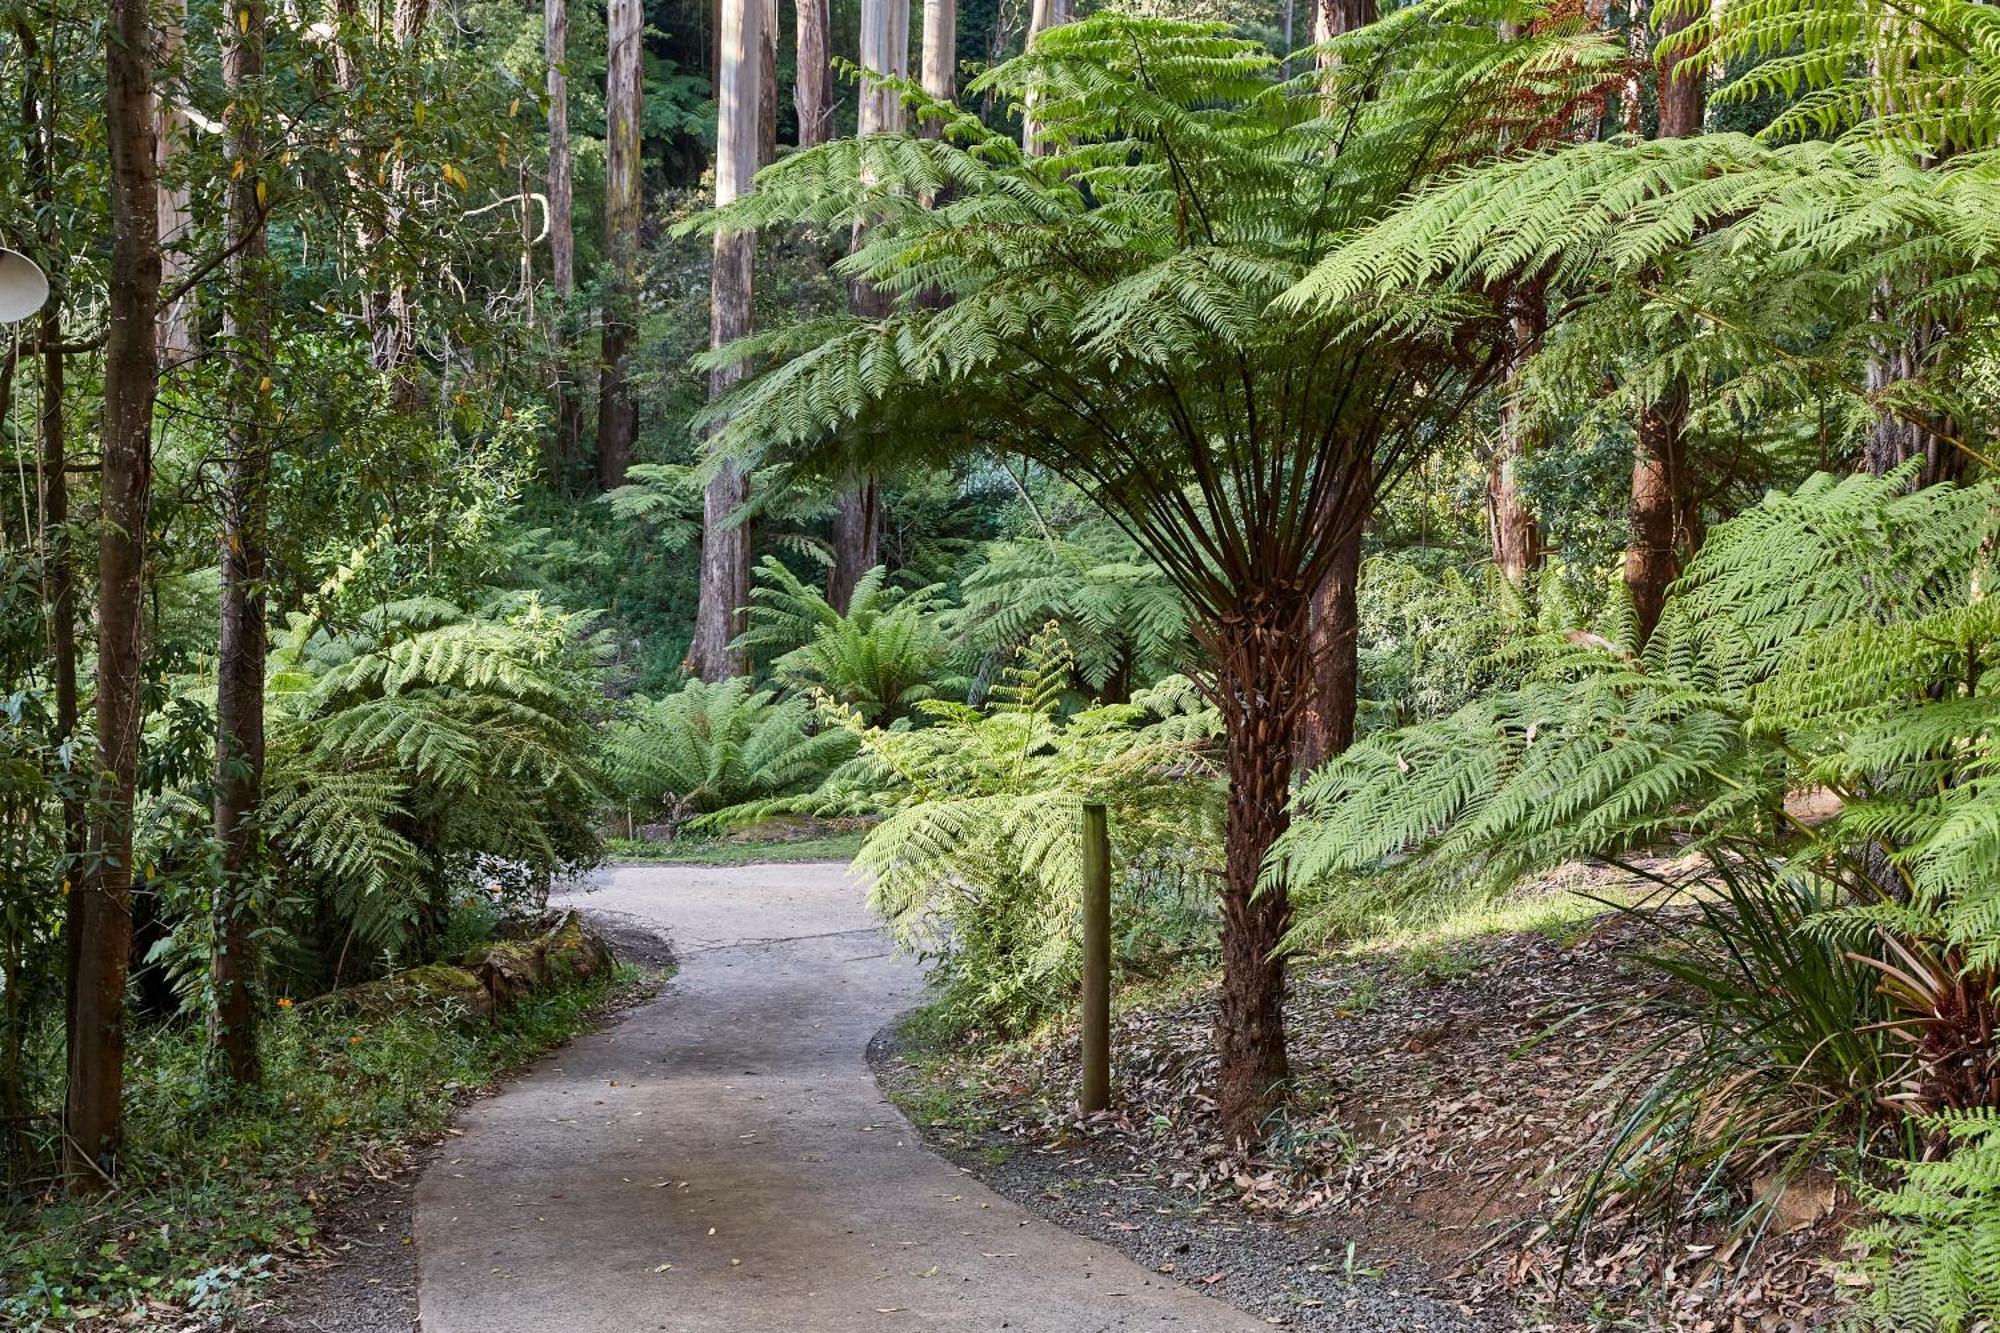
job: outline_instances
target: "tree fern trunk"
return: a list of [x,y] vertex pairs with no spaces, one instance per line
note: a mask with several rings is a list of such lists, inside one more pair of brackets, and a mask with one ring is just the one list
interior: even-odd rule
[[98,616],[96,793],[91,816],[90,843],[74,887],[71,923],[77,930],[65,1122],[65,1158],[72,1189],[95,1190],[115,1167],[121,1148],[126,963],[130,932],[132,824],[141,705],[144,566],[151,479],[151,440],[158,371],[156,329],[161,280],[153,125],[153,35],[146,0],[112,0],[106,31],[107,65],[104,111],[111,164],[111,259],[108,333],[105,347]]
[[[262,173],[253,167],[231,182],[228,220],[230,289],[224,324],[229,366],[229,460],[223,495],[219,559],[221,579],[214,815],[223,878],[216,904],[211,980],[215,996],[210,1039],[232,1078],[245,1083],[257,1077],[257,1041],[250,987],[253,913],[249,899],[259,874],[256,811],[261,798],[265,751],[264,690],[268,647],[265,586],[271,448],[269,415],[271,362],[270,281],[258,194]],[[224,78],[235,108],[255,103],[248,94],[263,77],[265,16],[262,0],[231,0],[236,20],[227,26]],[[231,159],[255,165],[263,150],[254,112],[240,111],[227,121]]]
[[1217,1019],[1217,1045],[1221,1060],[1217,1096],[1224,1133],[1239,1141],[1256,1142],[1288,1076],[1284,1013],[1286,962],[1276,951],[1290,921],[1289,899],[1281,884],[1258,893],[1260,872],[1269,849],[1286,828],[1296,728],[1307,688],[1309,598],[1295,590],[1253,588],[1240,598],[1234,612],[1210,633],[1216,666],[1215,694],[1224,717],[1229,780],[1224,875],[1221,900],[1223,976]]

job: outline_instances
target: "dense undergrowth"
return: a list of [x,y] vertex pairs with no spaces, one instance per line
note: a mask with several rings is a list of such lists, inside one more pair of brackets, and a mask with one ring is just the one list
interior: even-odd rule
[[406,1167],[473,1091],[589,1026],[594,1014],[650,983],[638,968],[623,965],[586,983],[534,993],[490,1024],[427,1008],[406,1009],[376,1019],[280,1003],[280,1014],[266,1029],[264,1083],[237,1091],[215,1083],[200,1025],[180,1023],[147,1031],[130,1053],[128,1112],[133,1148],[115,1191],[68,1202],[33,1193],[0,1210],[0,1325],[26,1330],[65,1327],[99,1318],[121,1325],[187,1314],[220,1318],[235,1310],[315,1243],[315,1212],[348,1188]]

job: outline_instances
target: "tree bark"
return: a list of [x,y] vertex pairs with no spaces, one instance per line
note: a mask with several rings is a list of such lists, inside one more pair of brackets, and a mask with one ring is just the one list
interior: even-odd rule
[[[749,475],[732,462],[723,462],[705,492],[700,591],[689,665],[700,678],[712,682],[748,671],[747,660],[730,646],[741,630],[742,610],[749,602],[750,533],[747,525],[729,522],[749,496]],[[749,190],[757,165],[760,135],[764,0],[723,0],[721,77],[719,82],[716,206],[734,202]],[[756,246],[755,232],[725,231],[714,236],[711,291],[711,347],[717,349],[748,334],[752,328],[752,275]],[[710,371],[710,399],[718,399],[744,377],[747,367],[739,362]]]
[[828,602],[844,615],[860,578],[881,561],[880,546],[882,526],[882,511],[879,481],[873,477],[865,477],[837,498],[832,533],[833,563],[829,571]]
[[643,17],[639,0],[609,0],[607,41],[606,250],[612,277],[600,336],[602,361],[597,446],[598,481],[607,491],[623,484],[637,446],[637,407],[625,365],[636,335],[632,312],[636,291],[642,209],[640,175],[641,36]]
[[[189,120],[180,103],[189,80],[177,69],[185,54],[186,0],[160,0],[157,16],[160,61],[164,69],[180,75],[172,79],[169,93],[156,100],[155,152],[158,175],[158,227],[162,251],[162,285],[177,286],[189,268],[188,246],[193,226],[187,185],[178,175],[175,161],[188,147]],[[160,311],[158,351],[163,369],[192,359],[198,348],[195,289],[190,289]]]
[[[1310,685],[1298,735],[1295,758],[1298,771],[1309,772],[1347,749],[1354,739],[1359,685],[1358,662],[1358,587],[1362,561],[1365,520],[1374,503],[1372,460],[1362,460],[1351,487],[1341,487],[1335,498],[1346,503],[1353,515],[1335,556],[1314,591],[1309,619]],[[1313,40],[1317,46],[1373,22],[1377,16],[1375,0],[1318,0],[1315,6]],[[1323,72],[1334,63],[1330,55],[1320,54],[1317,62]],[[1341,516],[1328,515],[1330,524]]]
[[[79,721],[74,560],[68,521],[65,398],[65,355],[61,348],[64,275],[56,260],[62,252],[54,207],[56,188],[54,166],[61,85],[55,50],[42,50],[30,20],[18,13],[14,24],[22,59],[21,118],[27,173],[39,219],[38,236],[49,269],[50,294],[37,319],[41,357],[39,420],[41,482],[38,545],[42,555],[43,593],[49,616],[50,662],[58,739],[69,743],[76,737]],[[82,975],[80,947],[86,922],[81,896],[71,892],[65,904],[66,977],[65,1034],[76,1032],[74,979]],[[73,787],[65,785],[61,803],[65,870],[69,877],[78,874],[88,835],[85,806]]]
[[1538,289],[1516,293],[1521,309],[1513,316],[1514,346],[1503,385],[1498,432],[1488,470],[1488,519],[1492,561],[1510,581],[1519,584],[1543,562],[1544,552],[1539,523],[1520,490],[1517,469],[1529,446],[1527,418],[1515,390],[1517,378],[1539,348],[1545,316],[1543,297]]
[[858,134],[901,133],[906,128],[904,110],[899,94],[867,79],[868,73],[898,79],[908,77],[908,22],[909,0],[862,0],[859,41],[859,62],[865,74],[859,104]]
[[[907,126],[902,104],[897,94],[867,81],[868,71],[900,79],[908,76],[908,0],[862,0],[859,58],[865,76],[859,107],[859,134],[901,133]],[[882,521],[879,483],[874,476],[861,476],[837,499],[832,528],[833,563],[829,571],[828,601],[844,614],[859,578],[878,562]],[[850,287],[850,309],[860,317],[879,318],[889,313],[889,296],[858,280]],[[852,248],[859,248],[865,234],[865,225],[857,223],[852,234]]]
[[798,144],[803,148],[827,142],[832,136],[833,90],[829,32],[829,0],[796,0],[796,75],[794,99],[798,123]]
[[[922,40],[921,82],[924,91],[932,97],[947,102],[956,99],[957,0],[925,0]],[[930,116],[920,128],[925,137],[936,138],[942,134],[942,122]]]
[[769,164],[775,160],[777,147],[779,12],[778,0],[760,0],[758,52],[759,56],[757,142],[756,162],[760,166]]
[[[1630,492],[1629,537],[1624,562],[1624,579],[1635,614],[1636,647],[1643,647],[1656,628],[1665,603],[1667,589],[1680,570],[1680,549],[1692,556],[1694,535],[1681,529],[1693,506],[1684,440],[1690,405],[1690,389],[1684,378],[1675,375],[1657,400],[1643,408],[1636,429],[1636,450]],[[1701,133],[1704,116],[1706,61],[1699,52],[1662,54],[1657,59],[1658,136],[1662,138],[1689,137]],[[1662,14],[1659,36],[1664,40],[1689,25],[1689,14]]]
[[65,1117],[66,1169],[73,1189],[94,1190],[115,1172],[122,1144],[124,997],[130,930],[132,820],[141,704],[144,564],[151,478],[151,429],[158,374],[156,331],[162,271],[158,231],[151,26],[147,0],[110,0],[104,109],[111,170],[111,259],[104,369],[97,659],[97,779],[86,855],[73,891],[73,923],[78,930]]
[[567,357],[574,317],[571,308],[575,294],[575,256],[573,184],[573,156],[569,129],[567,55],[568,0],[544,0],[544,28],[549,162],[547,183],[551,279],[556,297],[556,312],[553,324],[556,347],[554,437],[550,470],[554,481],[566,477],[579,456],[582,437],[582,389]]
[[[1074,16],[1074,0],[1032,0],[1026,43],[1030,47],[1040,35],[1051,28],[1070,22]],[[1035,114],[1035,96],[1031,92],[1026,99],[1023,117],[1023,149],[1030,156],[1045,155],[1053,146],[1040,135]]]
[[271,283],[260,200],[262,137],[252,106],[264,73],[266,16],[263,0],[232,0],[233,20],[225,30],[224,83],[231,97],[225,125],[228,157],[247,166],[231,182],[227,223],[230,298],[223,317],[229,369],[228,463],[222,498],[214,820],[222,879],[217,895],[211,981],[215,996],[210,1039],[232,1079],[250,1083],[258,1074],[257,1036],[251,990],[253,928],[259,863],[258,807],[261,801],[265,751],[264,695],[268,644],[266,598],[272,383]]
[[1297,725],[1308,686],[1307,627],[1310,599],[1294,590],[1251,588],[1240,598],[1234,615],[1209,632],[1216,673],[1214,692],[1224,718],[1229,779],[1224,876],[1221,897],[1223,975],[1217,1018],[1219,1116],[1226,1136],[1241,1142],[1256,1142],[1288,1076],[1285,1021],[1286,963],[1278,948],[1292,916],[1285,886],[1275,883],[1259,892],[1259,878],[1270,847],[1286,829]]
[[1372,505],[1372,488],[1363,485],[1350,533],[1341,540],[1327,571],[1314,590],[1308,625],[1309,687],[1298,729],[1295,760],[1298,771],[1305,774],[1344,752],[1354,741],[1359,687],[1358,654],[1358,588],[1362,562],[1364,520]]

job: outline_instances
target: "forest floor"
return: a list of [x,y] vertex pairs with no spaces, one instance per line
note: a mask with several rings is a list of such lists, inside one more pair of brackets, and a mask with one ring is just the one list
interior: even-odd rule
[[1290,1114],[1261,1154],[1248,1158],[1222,1147],[1205,1090],[1211,1086],[1212,977],[1191,975],[1124,997],[1115,1021],[1116,1107],[1086,1121],[1073,1112],[1077,1048],[1069,1030],[983,1051],[928,1049],[916,1029],[879,1060],[885,1081],[933,1145],[1012,1199],[1119,1247],[1147,1267],[1193,1279],[1293,1328],[1342,1327],[1338,1299],[1312,1287],[1317,1274],[1379,1274],[1483,1321],[1540,1328],[1645,1327],[1698,1330],[1786,1330],[1822,1326],[1839,1306],[1840,1233],[1852,1207],[1831,1175],[1812,1173],[1777,1197],[1759,1241],[1735,1240],[1719,1222],[1664,1227],[1614,1200],[1575,1251],[1567,1251],[1550,1206],[1578,1190],[1625,1095],[1660,1060],[1658,1027],[1633,1013],[1633,1000],[1658,984],[1632,957],[1648,940],[1633,917],[1601,909],[1533,911],[1540,929],[1506,929],[1525,914],[1312,961],[1296,969],[1288,1010],[1295,1089]]

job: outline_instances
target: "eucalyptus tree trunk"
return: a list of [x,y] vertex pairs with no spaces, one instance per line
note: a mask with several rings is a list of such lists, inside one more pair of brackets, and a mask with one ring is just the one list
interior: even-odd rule
[[[922,37],[921,85],[927,94],[941,101],[955,101],[956,88],[957,0],[925,0]],[[920,131],[927,137],[936,138],[942,134],[942,123],[934,118],[927,118]]]
[[130,930],[132,824],[141,708],[144,568],[151,481],[151,439],[158,372],[156,329],[162,272],[158,230],[152,53],[155,41],[146,0],[109,0],[104,118],[110,161],[110,263],[101,442],[101,495],[96,690],[97,772],[86,853],[73,885],[71,925],[76,929],[65,1119],[65,1169],[73,1190],[94,1191],[114,1169],[121,1151],[125,988]]
[[[1354,740],[1359,683],[1358,656],[1358,592],[1365,524],[1357,519],[1347,530],[1330,566],[1314,590],[1309,615],[1308,639],[1310,683],[1295,742],[1295,760],[1299,772],[1308,772],[1345,751]],[[1371,23],[1377,16],[1375,0],[1318,0],[1314,11],[1313,40],[1319,45]],[[1353,494],[1335,497],[1365,516],[1373,505],[1373,476],[1357,476]],[[1318,59],[1322,71],[1330,66],[1333,58],[1323,54]]]
[[[1031,46],[1038,36],[1049,29],[1072,21],[1074,14],[1074,0],[1032,0],[1029,28],[1026,37],[1027,44]],[[1035,96],[1032,92],[1027,96],[1023,119],[1023,148],[1030,157],[1047,153],[1051,146],[1040,137],[1035,114]]]
[[[188,244],[192,227],[188,190],[175,161],[188,149],[189,121],[180,100],[188,81],[178,68],[185,55],[186,0],[160,0],[155,22],[159,32],[159,54],[162,67],[175,72],[171,93],[156,100],[155,152],[158,175],[158,229],[161,243],[163,286],[177,287],[189,268]],[[158,350],[163,368],[190,360],[198,349],[194,289],[190,288],[165,305],[160,312]]]
[[759,166],[767,165],[775,160],[777,151],[779,10],[778,0],[759,0],[760,8],[758,50],[759,57],[757,141],[758,145],[756,161]]
[[229,295],[223,318],[228,360],[228,461],[222,500],[214,820],[223,882],[217,892],[211,982],[215,994],[210,1040],[233,1080],[251,1082],[258,1074],[257,1038],[251,991],[255,891],[260,871],[257,821],[265,762],[265,683],[268,648],[266,593],[268,502],[272,444],[271,393],[272,358],[271,287],[263,213],[262,138],[255,111],[255,89],[265,75],[265,0],[231,0],[222,75],[231,99],[224,123],[229,157],[248,166],[230,184],[226,234]]
[[581,390],[567,356],[573,316],[571,307],[575,294],[575,249],[573,215],[573,158],[569,129],[567,56],[568,0],[544,0],[544,33],[548,111],[548,194],[551,279],[556,297],[555,433],[552,474],[561,479],[576,460],[582,443]]
[[637,407],[625,365],[636,336],[632,308],[636,295],[641,217],[640,132],[643,15],[640,0],[608,0],[606,102],[606,251],[612,278],[602,321],[597,467],[600,486],[608,490],[623,484],[636,447]]
[[[747,524],[730,523],[749,496],[749,475],[732,461],[722,461],[705,491],[700,591],[689,665],[704,680],[715,681],[748,671],[748,660],[730,646],[741,630],[740,615],[749,602],[750,534]],[[716,171],[716,206],[731,204],[750,189],[759,153],[764,0],[723,0]],[[720,231],[714,237],[711,294],[711,346],[719,348],[752,332],[752,275],[757,239],[753,231]],[[743,378],[748,367],[738,362],[710,371],[710,398],[719,398]]]
[[[861,135],[899,133],[907,127],[899,95],[868,80],[868,74],[907,78],[909,0],[861,0],[860,61],[864,74],[860,97],[858,130]],[[883,516],[879,480],[870,475],[857,478],[837,499],[832,528],[833,561],[829,572],[828,601],[844,614],[860,576],[879,562]],[[889,296],[863,281],[855,281],[850,287],[850,309],[858,315],[877,319],[889,313]],[[865,234],[865,226],[857,222],[851,244],[858,249]]]
[[[1700,539],[1684,442],[1690,407],[1690,388],[1684,377],[1676,375],[1641,413],[1636,428],[1636,446],[1630,496],[1628,545],[1624,557],[1624,580],[1635,612],[1636,647],[1642,647],[1656,628],[1665,603],[1667,589],[1680,570],[1680,551],[1693,555]],[[1661,53],[1657,61],[1658,137],[1681,138],[1701,134],[1704,116],[1706,60],[1701,52]],[[1687,14],[1663,14],[1658,35],[1663,40],[1684,29],[1692,19]]]
[[798,144],[803,148],[827,142],[832,136],[833,89],[829,31],[829,0],[795,0],[796,64],[794,101],[798,122]]

